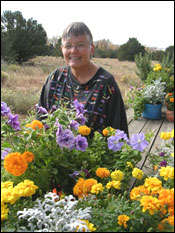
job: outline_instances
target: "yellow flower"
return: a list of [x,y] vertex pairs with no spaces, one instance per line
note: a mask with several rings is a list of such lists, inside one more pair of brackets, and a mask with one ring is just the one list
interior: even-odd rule
[[13,182],[9,181],[5,181],[7,182],[1,182],[1,189],[6,189],[10,187],[13,187]]
[[162,139],[167,140],[171,138],[172,137],[172,133],[170,132],[161,132],[160,137]]
[[8,217],[8,213],[9,209],[6,207],[8,206],[3,203],[1,203],[1,221],[6,220]]
[[[83,222],[85,222],[82,224],[87,226],[90,232],[96,231],[96,227],[95,229],[94,224],[90,223],[89,220],[84,220],[78,219]],[[76,233],[78,231],[79,227],[78,225],[75,231]],[[87,230],[84,228],[83,227],[82,232],[85,232]],[[84,224],[84,223],[85,223],[86,224]]]
[[119,181],[112,180],[114,181],[111,181],[106,184],[106,188],[109,189],[112,187],[114,187],[116,189],[120,189],[120,186],[121,182]]
[[127,164],[127,166],[133,169],[134,167],[134,165],[130,162],[129,161],[125,164]]
[[16,152],[15,153],[11,153],[6,156],[4,160],[4,166],[5,170],[15,176],[19,176],[23,174],[27,169],[28,168],[28,164],[26,160],[27,159],[23,157],[20,153]]
[[34,160],[34,156],[35,157],[33,153],[28,151],[25,151],[22,155],[26,160],[28,163]]
[[118,224],[122,226],[123,224],[124,228],[127,228],[127,223],[126,225],[127,221],[131,218],[129,216],[125,215],[122,215],[118,216]]
[[123,172],[119,170],[115,170],[115,171],[111,173],[111,178],[116,181],[121,181],[123,179],[124,175],[124,173]]
[[153,69],[154,71],[158,71],[162,69],[162,66],[159,64],[155,64],[155,67]]
[[132,176],[137,179],[141,180],[144,174],[143,171],[137,168],[134,168],[132,172]]
[[9,187],[5,189],[5,188],[1,190],[1,202],[5,203],[9,203],[13,205],[18,199],[19,197],[18,191],[17,193],[16,190],[12,187],[14,186],[11,186]]
[[85,125],[81,126],[79,126],[78,130],[80,134],[84,136],[88,136],[90,134],[91,130],[91,128],[90,128]]
[[142,211],[142,212],[146,212],[148,210],[150,214],[151,215],[155,214],[154,213],[159,211],[159,209],[160,211],[162,206],[160,202],[157,198],[150,196],[143,196],[140,201],[141,205],[140,203],[140,206],[143,206]]
[[34,185],[34,182],[29,180],[23,180],[25,181],[18,184],[18,185],[13,188],[17,191],[18,191],[18,192],[21,197],[25,197],[32,196],[36,191],[37,188],[38,190],[38,186]]
[[162,182],[156,177],[148,177],[150,178],[146,178],[144,184],[144,185],[148,190],[149,191],[150,191],[154,192],[151,194],[158,193],[156,192],[162,189]]
[[172,129],[171,134],[171,138],[174,138],[174,129]]
[[174,159],[174,153],[171,153],[171,155]]
[[99,192],[104,190],[104,188],[102,184],[101,183],[97,183],[99,184],[96,184],[92,186],[91,193],[93,193],[98,194]]
[[97,168],[96,173],[97,176],[101,178],[106,178],[110,175],[110,171],[108,169],[104,168]]
[[170,179],[174,179],[174,167],[166,166],[168,167],[162,167],[160,170],[159,168],[160,176],[163,176],[164,178],[164,180],[168,180],[168,177]]

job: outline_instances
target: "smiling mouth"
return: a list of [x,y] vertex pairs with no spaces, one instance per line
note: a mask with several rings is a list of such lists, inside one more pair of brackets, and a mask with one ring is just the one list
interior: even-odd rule
[[70,60],[77,60],[81,59],[81,57],[70,57]]

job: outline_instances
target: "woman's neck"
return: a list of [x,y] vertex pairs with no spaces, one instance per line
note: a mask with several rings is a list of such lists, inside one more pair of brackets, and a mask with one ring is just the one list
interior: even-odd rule
[[83,84],[88,82],[95,74],[99,68],[99,66],[91,62],[87,65],[87,66],[79,68],[72,68],[71,66],[71,71],[74,76],[80,84]]

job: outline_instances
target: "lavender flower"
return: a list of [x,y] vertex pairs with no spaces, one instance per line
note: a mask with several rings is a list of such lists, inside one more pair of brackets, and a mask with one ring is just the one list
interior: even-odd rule
[[124,143],[123,142],[119,142],[119,138],[118,135],[113,135],[115,136],[111,136],[107,139],[108,141],[108,148],[114,151],[115,152],[121,150],[122,147]]
[[82,115],[84,114],[79,114],[77,117],[78,122],[79,121],[81,125],[85,125],[86,122],[86,118]]
[[81,136],[82,135],[78,135],[77,137],[76,135],[75,141],[76,149],[81,151],[85,151],[88,146],[88,143],[86,138]]
[[56,135],[56,141],[60,147],[63,147],[71,149],[73,148],[75,143],[75,139],[73,134],[72,131],[68,130],[69,129],[62,130],[62,133],[58,128]]
[[6,148],[2,151],[1,160],[4,160],[7,154],[10,152],[11,148]]
[[54,125],[58,127],[56,134],[57,136],[61,135],[62,131],[63,133],[63,129],[62,125],[59,124],[58,118],[56,118],[56,121]]
[[81,114],[83,114],[87,111],[85,110],[84,109],[84,105],[78,102],[78,100],[74,100],[73,103],[76,109],[76,115],[79,116]]
[[6,103],[1,101],[1,115],[4,116],[8,116],[11,112],[10,113],[10,108],[8,107]]
[[37,103],[35,106],[37,108],[38,112],[39,113],[44,114],[48,114],[48,112],[44,107],[40,106],[39,107]]
[[79,171],[75,171],[71,174],[68,175],[72,178],[74,178],[79,175],[80,175]]
[[76,130],[78,130],[80,124],[76,121],[75,120],[71,120],[70,124],[70,128],[72,128]]
[[123,139],[127,142],[129,142],[129,140],[126,133],[123,133],[125,132],[118,129],[116,130],[116,134],[115,134],[118,139],[118,140]]
[[20,124],[18,120],[18,115],[16,115],[18,114],[14,115],[10,113],[8,116],[9,116],[9,118],[7,122],[9,125],[12,125],[10,126],[16,130],[20,130]]
[[167,166],[167,162],[168,161],[164,160],[160,162],[160,166],[162,167],[166,167]]
[[144,133],[139,133],[141,134],[136,134],[132,135],[130,142],[130,144],[132,147],[132,148],[137,150],[143,152],[144,149],[149,145],[148,141],[145,140],[145,138]]

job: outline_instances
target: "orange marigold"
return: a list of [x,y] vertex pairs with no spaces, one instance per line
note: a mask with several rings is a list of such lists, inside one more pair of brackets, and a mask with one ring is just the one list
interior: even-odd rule
[[174,102],[174,98],[170,98],[170,102]]
[[108,128],[105,128],[102,132],[104,136],[106,136],[110,133],[109,132],[113,134],[117,131],[115,129],[111,127],[106,127]]
[[110,173],[110,171],[108,169],[104,168],[97,168],[96,173],[97,176],[101,178],[104,178],[109,177]]
[[97,180],[93,179],[89,179],[85,180],[85,181],[83,185],[83,193],[86,194],[89,192],[91,192],[91,190],[92,186],[98,183]]
[[28,163],[34,160],[35,157],[33,153],[28,151],[25,151],[22,155],[26,160]]
[[135,187],[131,190],[130,195],[130,199],[133,200],[140,200],[140,198],[144,195],[148,195],[149,193],[148,189],[145,188],[144,185],[140,185],[142,186]]
[[79,179],[73,189],[73,194],[76,196],[78,196],[78,198],[83,198],[83,187],[85,180],[83,178],[79,178]]
[[4,160],[4,166],[5,170],[15,176],[19,176],[23,174],[27,169],[28,168],[28,164],[25,158],[25,157],[21,156],[23,155],[18,152],[14,152],[16,153],[11,153],[6,156]]
[[44,128],[44,126],[42,122],[38,120],[33,120],[31,124],[26,124],[26,127],[31,128],[35,130],[37,130],[39,128],[40,129]]

